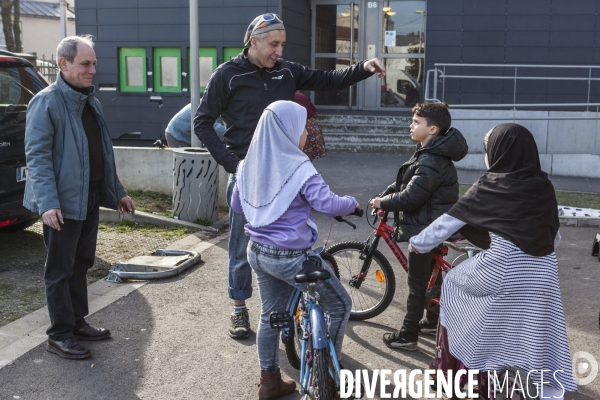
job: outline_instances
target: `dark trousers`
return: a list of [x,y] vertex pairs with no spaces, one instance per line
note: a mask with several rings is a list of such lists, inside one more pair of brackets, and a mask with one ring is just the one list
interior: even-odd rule
[[[418,338],[418,333],[419,329],[418,324],[423,316],[426,300],[426,293],[428,284],[433,268],[435,262],[432,258],[432,252],[420,254],[411,252],[408,258],[409,265],[408,268],[408,281],[409,295],[407,301],[407,310],[401,331],[405,339],[415,342]],[[433,322],[437,322],[438,314],[428,313],[427,317]]]
[[55,340],[64,340],[74,335],[73,331],[85,325],[84,318],[88,313],[87,282],[86,278],[87,272],[94,264],[98,229],[99,213],[99,191],[95,189],[90,191],[88,199],[87,217],[83,221],[64,218],[64,223],[59,231],[44,224],[43,229],[44,240],[47,250],[47,256],[44,275],[47,303],[51,324],[47,331],[49,338]]

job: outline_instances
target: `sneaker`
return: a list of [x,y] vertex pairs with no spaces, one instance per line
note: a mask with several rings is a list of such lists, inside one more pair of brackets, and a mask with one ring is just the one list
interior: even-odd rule
[[420,321],[418,325],[419,327],[419,333],[421,333],[435,336],[437,333],[438,322],[432,322],[425,318]]
[[417,350],[417,341],[410,341],[403,337],[400,331],[397,331],[393,333],[385,333],[383,336],[383,340],[386,345],[391,348],[396,349],[404,350],[408,350],[412,351]]
[[239,312],[233,312],[230,318],[231,322],[231,326],[229,329],[229,334],[231,338],[238,339],[245,339],[249,337],[250,331],[249,316],[248,311],[249,310],[245,309]]

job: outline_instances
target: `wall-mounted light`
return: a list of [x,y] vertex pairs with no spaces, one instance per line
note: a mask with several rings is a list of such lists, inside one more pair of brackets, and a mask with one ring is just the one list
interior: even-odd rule
[[382,10],[387,13],[388,12],[391,10],[391,7],[387,6],[388,7],[383,7]]
[[386,13],[388,14],[386,15],[392,16],[396,14],[396,12],[390,11]]

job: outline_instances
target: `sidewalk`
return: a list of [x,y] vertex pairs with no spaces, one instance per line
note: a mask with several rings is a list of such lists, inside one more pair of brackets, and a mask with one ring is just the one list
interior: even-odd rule
[[[66,360],[46,352],[44,343],[47,314],[44,308],[0,329],[0,399],[212,399],[257,399],[258,367],[254,333],[247,340],[235,341],[228,337],[229,316],[232,307],[227,295],[227,235],[221,235],[210,241],[202,241],[198,233],[175,243],[170,247],[201,252],[203,262],[170,279],[118,285],[99,282],[91,286],[93,314],[87,319],[91,324],[111,328],[112,339],[86,343],[92,351],[92,358],[80,361]],[[565,227],[561,229],[563,240],[557,250],[562,293],[572,354],[581,351],[588,353],[600,361],[598,322],[600,298],[597,294],[599,261],[590,255],[592,239],[598,229]],[[405,310],[406,276],[400,268],[395,268],[397,285],[396,298],[383,314],[369,321],[349,323],[344,344],[344,364],[350,370],[363,369],[426,369],[434,353],[433,336],[423,336],[419,342],[419,351],[406,353],[389,349],[380,341],[383,333],[397,329]],[[355,195],[364,208],[369,197],[394,179],[398,167],[402,161],[400,156],[377,155],[377,166],[365,155],[333,154],[314,163],[336,193]],[[345,240],[364,240],[370,231],[364,220],[355,219],[359,229],[354,231],[344,224],[333,225],[330,243]],[[580,387],[580,392],[564,397],[570,400],[600,400],[600,376],[590,384]],[[255,292],[249,302],[252,330],[256,330],[261,305],[255,283]],[[322,245],[329,232],[329,220],[321,215],[316,215],[321,236],[317,245]],[[283,375],[298,380],[298,372],[289,366],[281,349],[279,355]],[[8,365],[1,364],[11,351],[14,355]],[[14,338],[23,345],[18,358]],[[294,393],[283,399],[300,399],[301,395]],[[377,384],[376,399],[382,398]]]

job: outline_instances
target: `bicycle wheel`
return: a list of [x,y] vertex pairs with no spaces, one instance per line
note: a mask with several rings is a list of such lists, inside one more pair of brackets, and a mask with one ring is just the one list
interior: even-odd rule
[[288,341],[284,343],[284,347],[286,356],[291,366],[297,370],[300,370],[300,366],[301,358],[300,354],[301,352],[301,341],[302,329],[300,321],[300,316],[299,297],[296,306],[292,309],[296,310],[296,314],[292,316],[294,320],[294,324],[290,329]]
[[329,247],[325,250],[333,256],[339,269],[340,280],[352,298],[352,308],[350,319],[355,320],[363,320],[375,317],[384,311],[392,301],[395,291],[395,275],[389,262],[378,249],[373,252],[370,268],[359,289],[353,285],[365,262],[359,258],[365,244],[358,242],[342,242]]
[[324,262],[331,268],[335,275],[338,279],[340,278],[340,274],[338,265],[335,259],[332,255],[327,252],[323,251],[320,255]]
[[330,354],[327,348],[322,349],[313,349],[313,355],[314,359],[311,374],[311,384],[313,391],[311,398],[315,400],[329,400],[334,398],[335,387],[334,386],[333,381],[328,371],[328,367],[330,364]]

